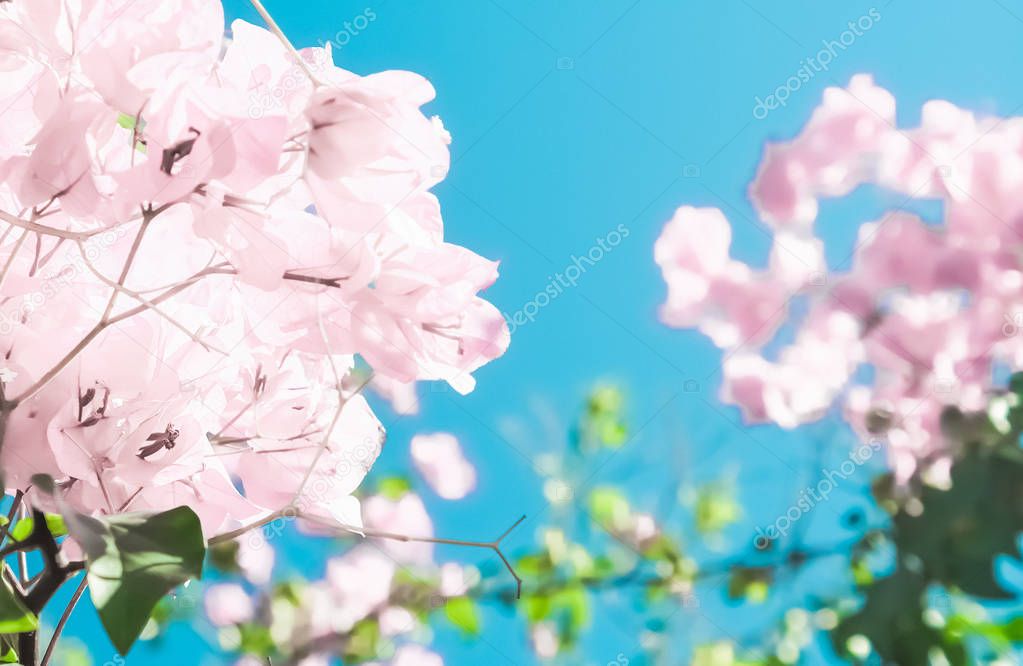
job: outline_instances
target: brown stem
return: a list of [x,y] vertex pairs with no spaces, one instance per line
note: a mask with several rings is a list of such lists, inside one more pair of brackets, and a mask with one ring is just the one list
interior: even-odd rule
[[495,540],[488,542],[430,537],[420,537],[343,525],[339,527],[333,524],[313,516],[303,515],[301,517],[329,528],[334,528],[341,535],[346,536],[359,535],[365,538],[378,538],[406,542],[415,542],[481,548],[492,550],[500,559],[516,582],[516,598],[521,597],[522,580],[501,550],[501,543],[512,531],[527,518],[523,515]]
[[83,576],[79,585],[61,616],[52,636],[43,655],[40,666],[46,666],[49,661],[56,646],[58,640],[72,612],[86,589],[88,582],[88,577]]
[[[18,544],[22,551],[30,549],[38,549],[43,559],[43,568],[29,589],[25,592],[15,591],[23,605],[37,617],[62,584],[84,568],[84,562],[72,562],[65,566],[59,563],[59,547],[46,522],[45,515],[40,509],[32,508],[33,530],[29,536]],[[38,630],[18,634],[18,655],[19,663],[29,666],[38,665]]]

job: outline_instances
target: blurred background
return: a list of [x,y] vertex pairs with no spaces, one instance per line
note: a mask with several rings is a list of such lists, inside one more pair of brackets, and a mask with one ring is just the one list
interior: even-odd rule
[[[719,404],[720,354],[701,334],[664,327],[656,316],[667,289],[653,260],[653,243],[678,205],[720,206],[733,222],[735,258],[764,265],[771,241],[745,196],[766,141],[794,137],[828,86],[846,85],[853,74],[867,72],[897,97],[899,125],[918,123],[921,103],[937,97],[982,113],[1014,115],[1023,107],[1019,62],[1023,53],[1023,3],[1010,0],[870,2],[629,0],[306,0],[302,3],[267,0],[267,6],[297,47],[332,43],[336,64],[357,73],[408,68],[429,78],[438,94],[425,111],[439,115],[453,136],[451,173],[436,190],[443,207],[447,238],[501,263],[501,277],[485,296],[517,324],[508,354],[477,372],[478,387],[466,397],[440,386],[420,386],[420,414],[402,417],[373,397],[390,437],[369,481],[396,476],[412,478],[408,446],[412,435],[440,431],[455,433],[479,474],[478,488],[462,501],[447,501],[420,487],[438,536],[491,540],[524,513],[527,518],[504,543],[510,554],[532,552],[553,524],[598,553],[608,538],[590,500],[593,489],[616,487],[636,510],[651,514],[696,559],[710,561],[749,551],[759,528],[773,523],[824,470],[839,466],[855,440],[835,419],[793,431],[742,426],[737,410]],[[700,591],[666,617],[626,590],[605,590],[588,605],[588,625],[564,663],[647,665],[652,632],[660,635],[662,663],[687,663],[693,647],[726,639],[740,644],[781,630],[788,608],[850,589],[849,567],[823,561],[793,571],[758,603],[739,603],[722,584]],[[482,605],[482,632],[476,639],[451,626],[436,625],[433,647],[451,664],[538,664],[523,620],[501,604]],[[798,522],[799,538],[808,551],[855,537],[872,518],[868,482],[884,465],[879,455]],[[138,645],[126,661],[141,664],[216,664],[230,661],[202,620],[172,623],[159,638]],[[860,223],[893,206],[894,195],[863,188],[850,197],[823,203],[818,227],[833,267],[848,255]],[[277,540],[276,578],[321,576],[325,559],[346,546],[290,532]],[[599,387],[615,415],[614,441],[559,469],[572,433]],[[829,41],[866,15],[872,25],[774,109],[757,108]],[[91,612],[77,612],[65,632],[87,645],[93,664],[120,663]],[[437,558],[470,563],[501,577],[500,562],[477,550],[441,546]],[[581,268],[575,284],[551,298],[537,296],[572,264]],[[260,21],[245,0],[226,0],[228,20]],[[805,646],[804,663],[832,663],[825,644]],[[595,247],[603,248],[596,262],[579,261]]]

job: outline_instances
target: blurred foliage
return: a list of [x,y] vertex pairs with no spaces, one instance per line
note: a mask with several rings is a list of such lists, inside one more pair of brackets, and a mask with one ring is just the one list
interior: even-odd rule
[[[565,664],[584,663],[580,643],[595,626],[595,604],[627,598],[642,615],[641,651],[606,660],[615,665],[770,666],[817,663],[836,658],[853,663],[909,666],[1016,663],[1015,650],[1023,640],[1023,617],[997,609],[991,602],[1016,598],[995,575],[998,556],[1018,557],[1023,521],[1023,375],[1015,375],[1004,393],[992,397],[987,410],[965,413],[950,407],[941,422],[954,456],[945,484],[919,474],[898,485],[889,474],[863,483],[877,506],[847,513],[837,531],[854,536],[828,546],[807,546],[802,533],[760,541],[752,534],[742,536],[744,512],[734,474],[690,487],[665,487],[662,494],[688,510],[688,516],[666,517],[639,500],[642,488],[578,483],[600,456],[629,442],[624,393],[606,385],[593,391],[569,434],[561,462],[550,467],[545,491],[554,507],[534,546],[515,553],[511,564],[524,582],[519,599],[504,567],[488,561],[463,596],[441,597],[438,571],[398,570],[388,604],[406,609],[425,626],[447,624],[469,640],[485,631],[486,607],[498,606],[517,615],[542,658]],[[737,641],[725,633],[702,644],[677,646],[694,616],[679,610],[703,613],[701,600],[749,609],[762,621],[762,629]],[[294,647],[275,644],[276,629],[259,619],[238,627],[228,643],[240,652],[288,664],[302,655]],[[376,660],[386,648],[378,614],[371,614],[338,639],[338,653],[350,664]],[[276,615],[301,603],[303,581],[278,582],[268,597]],[[394,500],[414,490],[412,480],[388,476],[375,481],[375,491]],[[230,548],[210,552],[210,561],[224,573],[237,571]],[[878,438],[891,423],[877,419]],[[799,594],[786,592],[799,579]],[[827,565],[825,576],[813,567]]]

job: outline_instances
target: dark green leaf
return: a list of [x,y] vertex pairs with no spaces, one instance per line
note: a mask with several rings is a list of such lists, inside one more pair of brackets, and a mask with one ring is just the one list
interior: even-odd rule
[[180,507],[161,513],[129,513],[95,518],[79,515],[70,520],[73,534],[86,552],[90,594],[112,643],[121,654],[126,654],[145,626],[157,602],[172,589],[190,579],[201,577],[205,546],[198,517],[187,507]]
[[924,623],[922,599],[926,584],[923,577],[901,568],[892,575],[882,579],[868,588],[866,600],[860,611],[844,619],[831,634],[836,650],[845,654],[851,637],[864,636],[884,662],[908,666],[926,666],[931,663],[930,656],[933,649],[940,649],[953,666],[966,664],[966,652],[961,642],[948,640],[941,633]]
[[952,486],[948,491],[925,486],[920,495],[923,510],[912,514],[902,511],[895,516],[896,544],[902,555],[911,554],[920,559],[929,577],[944,584],[957,587],[967,593],[988,598],[1008,598],[1012,596],[995,580],[994,559],[999,554],[1017,555],[1017,538],[1023,527],[1023,463],[986,451],[974,451],[955,463],[951,473]]

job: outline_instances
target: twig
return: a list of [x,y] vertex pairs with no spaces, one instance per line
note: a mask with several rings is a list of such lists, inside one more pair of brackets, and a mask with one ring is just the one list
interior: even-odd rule
[[283,518],[291,513],[290,506],[271,513],[264,517],[254,522],[227,532],[216,535],[212,537],[208,540],[208,545],[212,546],[231,541],[253,530],[258,529],[280,518]]
[[[27,554],[24,549],[20,549],[17,554],[19,577],[23,584],[28,584],[29,580],[27,557]],[[19,508],[19,519],[24,520],[28,515],[28,509],[26,505],[22,504]]]
[[328,339],[322,320],[321,311],[317,308],[317,321],[320,333],[323,339],[325,352],[335,381],[338,403],[329,425],[323,437],[319,448],[304,475],[292,500],[292,504],[297,504],[313,472],[329,445],[330,439],[344,409],[350,399],[360,394],[374,376],[372,372],[352,394],[346,398],[343,392],[342,380],[331,351]]
[[129,289],[102,274],[89,258],[83,244],[79,242],[80,254],[87,268],[92,272],[95,277],[117,291],[123,293],[145,305],[151,310],[177,328],[195,342],[208,351],[214,351],[224,356],[230,356],[227,352],[211,344],[199,337],[198,332],[192,332],[170,315],[142,295],[137,291]]
[[169,299],[193,285],[203,277],[215,274],[231,274],[219,267],[211,267],[198,272],[189,278],[177,284],[150,300],[149,304],[143,304],[127,310],[106,320],[98,322],[61,360],[34,383],[6,405],[11,409],[32,396],[44,387],[56,376],[94,339],[106,328],[147,310],[153,304],[158,304]]
[[355,535],[365,538],[377,538],[405,542],[415,542],[489,549],[496,553],[516,582],[516,598],[521,597],[522,580],[501,550],[501,544],[508,535],[525,520],[526,516],[522,516],[498,537],[492,541],[487,542],[431,537],[422,537],[375,530],[340,524],[312,515],[304,513],[293,507],[288,507],[272,513],[254,523],[213,537],[207,541],[210,546],[233,540],[252,530],[257,529],[279,518],[287,516],[303,519],[329,529],[342,537]]
[[59,229],[45,225],[40,224],[30,220],[25,220],[0,210],[0,220],[19,228],[23,229],[27,232],[32,232],[43,235],[47,235],[69,240],[81,241],[86,240],[93,236],[111,230],[108,228],[101,228],[86,232],[78,232]]
[[6,539],[10,532],[13,522],[23,500],[24,494],[22,490],[17,490],[10,509],[7,515],[7,524],[2,527],[2,532],[0,532],[0,545]]
[[315,87],[323,84],[317,78],[293,45],[264,6],[260,0],[250,0],[250,2],[259,14],[271,32],[276,36],[295,59],[297,63],[308,77]]
[[39,666],[47,666],[58,640],[72,612],[86,589],[88,582],[88,577],[84,575],[79,585],[62,614],[40,662]]
[[[73,562],[62,566],[59,560],[59,547],[48,526],[43,512],[38,509],[32,509],[33,529],[31,534],[18,544],[25,549],[38,549],[42,555],[43,565],[41,573],[37,576],[29,589],[23,593],[19,592],[19,599],[27,609],[38,616],[62,584],[76,573],[84,568],[84,562]],[[36,663],[38,644],[38,630],[18,633],[18,656],[21,663],[32,664]]]
[[117,286],[112,292],[100,321],[102,323],[108,320],[115,304],[120,290],[124,288],[126,279],[136,256],[144,235],[148,227],[154,216],[152,212],[150,211],[143,214],[143,219],[124,263],[119,277],[117,281]]
[[406,542],[415,542],[489,549],[496,553],[516,582],[516,598],[521,597],[522,580],[501,550],[501,543],[513,530],[525,520],[526,516],[522,516],[506,530],[495,540],[488,542],[432,537],[420,537],[362,528],[346,525],[336,525],[317,517],[302,514],[302,518],[347,535],[357,535],[367,538],[378,538]]

